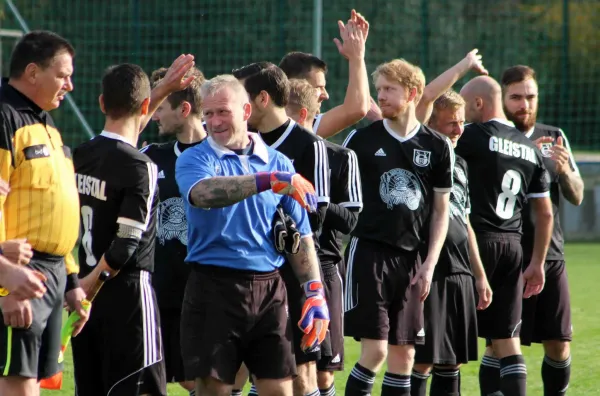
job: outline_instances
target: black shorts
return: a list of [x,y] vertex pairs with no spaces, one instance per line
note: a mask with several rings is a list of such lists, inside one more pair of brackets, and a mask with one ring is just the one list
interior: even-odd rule
[[493,292],[492,302],[488,308],[484,310],[477,311],[479,337],[491,339],[505,339],[519,337],[521,326],[521,321],[523,290],[522,263],[523,259],[522,248],[520,242],[520,235],[515,234],[485,233],[477,232],[477,239],[478,247],[488,281]]
[[285,286],[278,272],[260,273],[206,265],[192,264],[193,268],[187,282],[182,312],[181,327],[181,337],[182,355],[187,378],[201,378],[212,377],[228,384],[234,385],[236,375],[243,361],[257,379],[282,379],[295,376],[296,368],[291,339],[291,327],[287,311],[287,298]]
[[27,329],[19,329],[5,326],[3,316],[0,311],[0,373],[4,376],[17,376],[41,379],[50,377],[62,370],[61,366],[58,362],[61,346],[61,334],[63,305],[66,282],[66,271],[63,257],[34,252],[35,253],[27,267],[40,271],[48,278],[45,284],[47,291],[42,298],[29,300],[32,314],[32,326]]
[[478,360],[477,318],[476,309],[475,291],[473,277],[467,274],[456,274],[447,276],[432,282],[430,292],[425,302],[424,308],[425,328],[425,344],[415,346],[415,363],[422,364],[455,365]]
[[546,279],[544,288],[540,294],[523,300],[521,339],[522,345],[529,345],[533,343],[540,343],[545,340],[572,341],[572,333],[570,294],[565,263],[563,260],[553,260],[545,262],[545,273]]
[[169,383],[195,380],[192,378],[186,378],[181,351],[180,334],[181,309],[167,308],[159,307],[160,312],[161,330],[164,354],[163,353],[166,372],[166,379]]
[[343,371],[344,367],[344,344],[343,321],[343,302],[344,298],[343,285],[343,281],[338,268],[341,264],[323,268],[325,295],[330,316],[329,331],[331,350],[330,356],[323,355],[317,363],[317,369],[320,371]]
[[[304,352],[301,348],[302,337],[305,335],[300,329],[298,325],[301,318],[303,305],[305,300],[305,295],[291,265],[287,261],[280,269],[281,276],[286,286],[290,322],[291,322],[292,339],[296,364],[298,365],[321,360],[321,358],[330,355],[330,337],[328,336],[326,341],[313,351],[309,352]],[[324,277],[321,272],[322,280]]]
[[147,394],[152,395],[166,395],[166,380],[160,331],[160,320],[149,272],[135,270],[130,272],[123,272],[105,283],[93,303],[89,320],[80,334],[72,339],[74,371],[75,382],[78,395],[93,396],[106,396]]
[[423,304],[420,300],[420,288],[418,284],[411,287],[410,283],[420,265],[420,260],[418,252],[399,251],[385,245],[353,237],[345,252],[347,265],[344,307],[344,334],[359,340],[363,338],[377,340],[386,340],[392,345],[423,344],[425,335],[423,316]]

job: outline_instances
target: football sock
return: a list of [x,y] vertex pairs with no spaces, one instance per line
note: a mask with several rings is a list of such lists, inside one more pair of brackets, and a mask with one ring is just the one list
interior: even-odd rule
[[321,394],[319,390],[320,389],[318,389],[314,390],[314,391],[307,394],[304,396],[320,396]]
[[432,381],[431,385],[430,396],[459,396],[459,375],[460,371],[455,369],[447,369],[434,367]]
[[382,388],[381,396],[410,396],[411,392],[411,375],[394,374],[386,372],[384,376]]
[[196,394],[195,390],[191,390],[190,392],[189,390],[189,396],[196,396]]
[[426,374],[418,372],[413,370],[411,377],[411,396],[426,396],[427,392],[427,384],[430,374]]
[[320,389],[320,395],[323,396],[335,396],[336,394],[335,383],[334,383],[328,388],[324,389]]
[[517,396],[526,395],[526,387],[527,371],[524,359],[522,355],[513,355],[500,359],[500,389],[504,395]]
[[480,386],[481,396],[486,396],[491,395],[500,390],[500,363],[498,359],[494,357],[490,356],[484,355],[481,362],[479,373],[479,382]]
[[571,358],[570,356],[565,360],[561,362],[554,361],[547,356],[545,356],[543,362],[541,372],[542,370],[542,377],[544,388],[544,396],[561,396],[565,395],[569,384],[571,368]]
[[248,396],[258,396],[258,393],[254,384],[252,384],[250,390],[248,394]]
[[242,396],[242,390],[234,389],[233,391],[232,389],[231,396]]
[[362,366],[358,363],[356,363],[348,377],[345,390],[345,396],[365,396],[370,395],[372,390],[375,379],[376,374],[368,369]]

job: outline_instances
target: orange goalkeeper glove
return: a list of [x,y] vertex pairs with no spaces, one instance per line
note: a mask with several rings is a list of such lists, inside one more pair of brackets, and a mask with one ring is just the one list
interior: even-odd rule
[[257,191],[259,193],[270,190],[278,194],[290,196],[309,212],[315,212],[317,207],[317,199],[314,188],[311,183],[298,174],[289,172],[278,172],[260,172],[255,175]]

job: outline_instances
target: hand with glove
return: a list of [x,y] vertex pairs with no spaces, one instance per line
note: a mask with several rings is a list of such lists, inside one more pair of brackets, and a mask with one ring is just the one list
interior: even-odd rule
[[257,191],[259,193],[270,190],[278,194],[290,196],[309,212],[315,212],[317,207],[317,200],[314,188],[311,183],[298,174],[289,172],[278,172],[260,172],[255,175]]
[[308,352],[314,351],[324,340],[326,336],[330,319],[328,308],[324,295],[325,294],[323,286],[320,280],[313,280],[302,284],[306,297],[306,300],[303,306],[300,320],[298,323],[299,328],[303,331],[304,335],[302,339],[301,347],[303,351]]
[[278,206],[273,219],[272,225],[273,239],[276,250],[280,253],[297,254],[299,250],[300,240],[300,234],[293,219],[289,215],[285,214],[282,207]]

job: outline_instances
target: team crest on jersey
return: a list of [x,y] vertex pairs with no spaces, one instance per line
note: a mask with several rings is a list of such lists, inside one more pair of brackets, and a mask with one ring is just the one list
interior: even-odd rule
[[543,156],[547,158],[551,157],[551,153],[552,143],[542,143],[540,146],[540,150]]
[[158,211],[157,237],[159,242],[163,245],[169,240],[178,239],[182,244],[187,246],[187,223],[183,199],[179,197],[174,197],[165,200],[159,204]]
[[222,169],[221,168],[220,164],[216,164],[215,167],[215,174],[217,175],[221,174]]
[[403,204],[413,211],[419,207],[422,196],[419,180],[414,174],[404,169],[397,168],[389,171],[383,174],[380,179],[380,186],[379,190],[382,201],[387,204],[387,208],[391,210],[396,206]]
[[450,199],[450,203],[449,210],[451,219],[455,217],[462,219],[461,220],[466,223],[466,206],[467,198],[465,190],[460,186],[458,184],[454,184],[451,191]]
[[463,170],[457,167],[454,170],[455,174],[457,178],[461,183],[465,184],[467,183],[467,179],[465,174]]
[[413,157],[413,161],[417,166],[421,167],[425,167],[429,165],[430,163],[431,152],[422,150],[414,149]]

